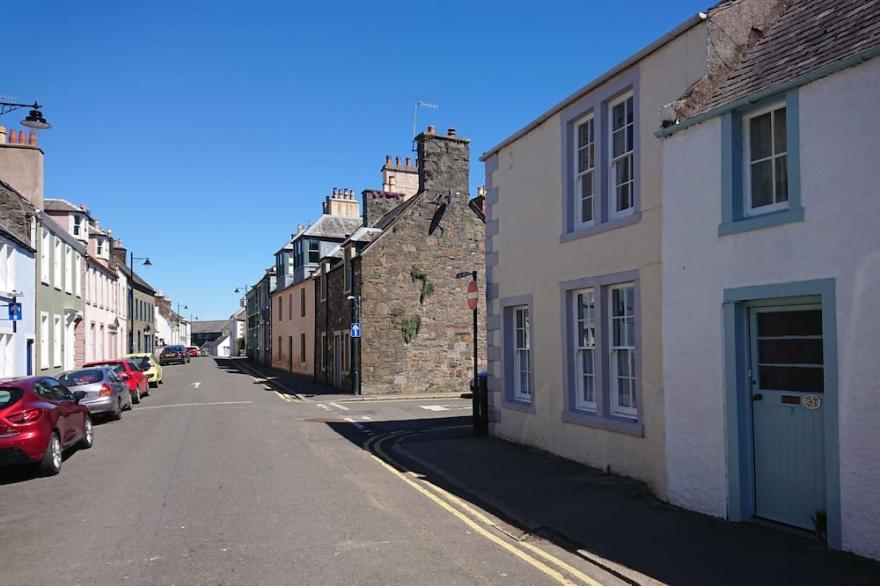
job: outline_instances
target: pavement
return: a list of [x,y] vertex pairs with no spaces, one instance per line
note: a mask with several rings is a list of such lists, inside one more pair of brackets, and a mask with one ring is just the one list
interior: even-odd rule
[[0,470],[0,549],[4,554],[3,583],[52,584],[634,584],[776,583],[837,584],[880,583],[880,566],[765,527],[726,523],[673,508],[654,500],[641,485],[496,439],[470,437],[470,400],[454,397],[348,401],[333,394],[311,394],[301,385],[284,392],[249,370],[243,361],[201,358],[165,369],[166,382],[119,421],[96,425],[94,449],[67,454],[60,476],[40,479],[27,469]]

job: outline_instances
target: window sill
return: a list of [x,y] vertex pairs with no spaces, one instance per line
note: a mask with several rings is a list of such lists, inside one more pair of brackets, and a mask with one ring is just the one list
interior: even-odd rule
[[589,226],[577,228],[560,236],[560,243],[563,243],[598,234],[640,222],[641,216],[640,211],[636,211],[631,214],[626,216],[609,220],[605,222]]
[[519,411],[521,412],[535,414],[536,412],[535,407],[533,402],[528,402],[520,400],[512,399],[505,397],[503,407]]
[[747,217],[730,222],[726,222],[719,225],[718,230],[718,235],[722,236],[769,228],[791,223],[800,222],[804,221],[804,210],[802,206],[781,211],[773,212],[761,215]]
[[614,417],[601,417],[596,414],[591,414],[583,412],[572,412],[568,411],[562,413],[562,419],[564,422],[607,431],[629,435],[636,437],[644,437],[644,425],[640,422]]

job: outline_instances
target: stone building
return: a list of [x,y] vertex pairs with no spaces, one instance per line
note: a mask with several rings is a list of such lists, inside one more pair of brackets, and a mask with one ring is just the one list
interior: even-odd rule
[[[367,190],[362,193],[364,225],[322,260],[321,270],[315,275],[316,333],[315,369],[317,381],[357,393],[354,372],[360,371],[360,392],[367,394],[420,393],[467,390],[472,373],[472,314],[465,301],[466,281],[455,279],[458,272],[476,270],[481,283],[484,275],[484,224],[481,212],[469,198],[469,140],[456,136],[452,128],[446,136],[436,134],[431,127],[417,137],[419,158],[415,166],[386,163],[383,169],[383,190]],[[362,337],[359,344],[349,336],[359,300]],[[485,308],[481,303],[478,347],[484,348]]]

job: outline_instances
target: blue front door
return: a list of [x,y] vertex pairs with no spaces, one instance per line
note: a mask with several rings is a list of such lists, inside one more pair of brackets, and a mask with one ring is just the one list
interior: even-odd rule
[[824,423],[824,386],[822,312],[820,305],[790,305],[751,308],[749,318],[750,360],[749,381],[751,386],[755,488],[755,516],[780,523],[811,530],[824,523],[825,498]]

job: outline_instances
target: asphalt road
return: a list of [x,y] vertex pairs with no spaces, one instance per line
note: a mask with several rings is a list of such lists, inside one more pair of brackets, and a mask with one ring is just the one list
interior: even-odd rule
[[394,429],[467,424],[467,400],[370,403],[306,403],[283,397],[236,368],[223,368],[208,357],[165,369],[165,383],[120,420],[96,425],[94,449],[67,454],[60,476],[42,479],[22,470],[0,470],[0,550],[3,554],[2,583],[9,584],[506,584],[559,583],[559,577],[471,525],[377,461],[362,445]]

